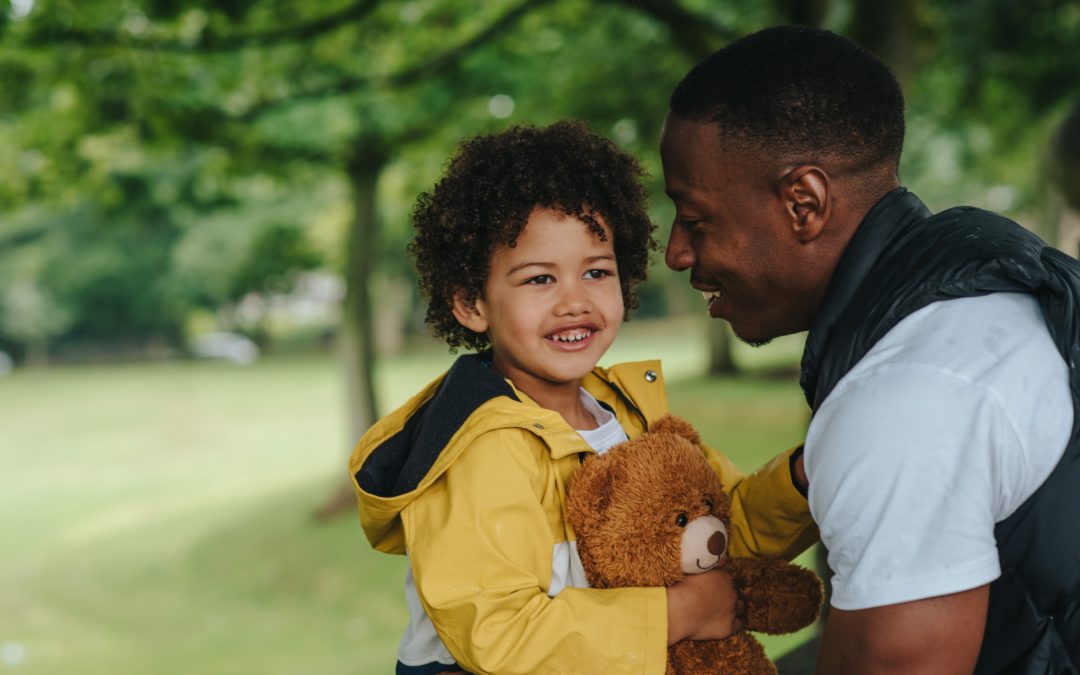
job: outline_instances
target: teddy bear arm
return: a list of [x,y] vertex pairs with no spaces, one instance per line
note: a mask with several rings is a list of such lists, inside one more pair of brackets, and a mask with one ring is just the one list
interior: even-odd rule
[[734,558],[729,563],[729,569],[740,597],[745,604],[744,624],[748,630],[770,634],[790,633],[809,625],[817,619],[822,604],[823,588],[820,579],[811,571],[781,560],[768,560],[760,558]]
[[697,641],[682,641],[669,648],[667,675],[723,675],[727,674],[750,675],[776,675],[777,671],[774,664],[767,657],[762,646],[755,637],[744,631],[723,640]]

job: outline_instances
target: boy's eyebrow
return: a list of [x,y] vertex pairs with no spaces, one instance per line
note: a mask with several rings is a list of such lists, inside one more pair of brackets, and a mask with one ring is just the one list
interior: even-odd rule
[[[510,268],[507,273],[509,275],[528,267],[534,266],[546,269],[556,268],[556,264],[550,262],[528,261],[516,265]],[[588,257],[585,260],[586,263],[592,263],[603,260],[614,261],[616,256],[609,254]]]
[[547,262],[523,262],[511,267],[506,274],[512,274],[527,267],[536,266],[546,268],[553,268],[557,265],[553,263]]

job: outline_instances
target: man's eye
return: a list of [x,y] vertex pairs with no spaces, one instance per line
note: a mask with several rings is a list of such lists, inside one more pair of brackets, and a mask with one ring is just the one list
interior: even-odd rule
[[537,285],[548,284],[553,282],[554,278],[550,275],[539,275],[529,279],[525,282],[526,284]]

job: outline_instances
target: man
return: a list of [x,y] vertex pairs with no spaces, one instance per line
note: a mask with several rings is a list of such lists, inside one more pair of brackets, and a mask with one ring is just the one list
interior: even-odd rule
[[660,146],[667,190],[677,209],[665,260],[671,269],[691,271],[690,283],[705,294],[710,316],[727,319],[740,339],[756,344],[809,329],[802,365],[802,385],[814,412],[803,455],[811,509],[829,553],[834,592],[817,668],[825,673],[1080,673],[1080,426],[1073,422],[1080,395],[1080,266],[1010,221],[979,209],[957,208],[933,216],[914,195],[900,187],[897,170],[903,137],[903,99],[894,77],[879,60],[844,38],[813,28],[779,26],[732,43],[696,66],[675,89]]

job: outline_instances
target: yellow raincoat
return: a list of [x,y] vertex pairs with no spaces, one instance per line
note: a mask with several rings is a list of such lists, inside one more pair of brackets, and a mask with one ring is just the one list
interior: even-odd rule
[[[409,553],[418,595],[440,638],[461,666],[473,673],[664,673],[666,658],[666,594],[663,588],[596,589],[567,587],[550,596],[554,562],[575,538],[565,518],[566,481],[591,449],[557,412],[542,408],[483,363],[483,355],[461,356],[449,371],[369,430],[361,440],[348,463],[358,495],[361,523],[372,546],[387,553]],[[757,555],[790,559],[818,540],[807,503],[791,482],[788,450],[747,478],[725,457],[709,450],[708,457],[732,496],[731,556]],[[659,362],[651,361],[596,368],[583,382],[583,387],[614,413],[631,439],[669,410]]]

